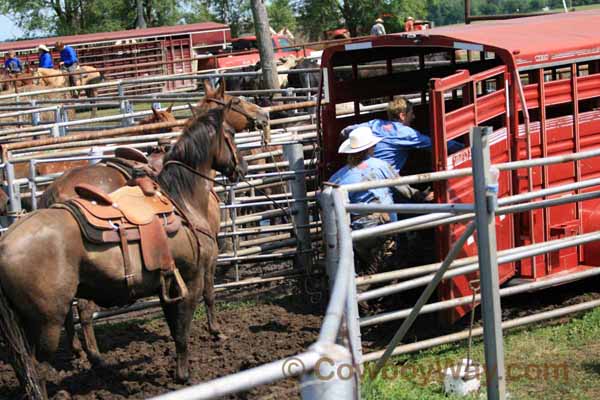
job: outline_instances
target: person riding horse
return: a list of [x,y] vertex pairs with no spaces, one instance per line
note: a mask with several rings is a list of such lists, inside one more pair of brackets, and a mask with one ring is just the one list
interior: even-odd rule
[[49,49],[46,45],[42,44],[38,46],[39,58],[39,63],[38,67],[41,68],[53,68],[54,66],[52,56]]
[[[78,64],[78,58],[75,50],[71,46],[67,45],[60,41],[57,41],[55,45],[56,49],[58,49],[60,53],[60,62],[61,70],[65,71],[69,73],[69,82],[70,86],[78,86],[78,77],[74,74],[77,72]],[[77,95],[75,92],[75,98]]]
[[5,73],[8,75],[16,75],[23,72],[23,67],[19,59],[13,50],[7,52],[7,57],[4,63]]

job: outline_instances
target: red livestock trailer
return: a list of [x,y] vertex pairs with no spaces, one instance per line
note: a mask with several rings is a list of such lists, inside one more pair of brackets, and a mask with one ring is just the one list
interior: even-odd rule
[[[600,9],[480,24],[439,28],[424,31],[367,38],[325,49],[322,58],[322,91],[319,108],[323,179],[327,179],[344,162],[336,152],[342,138],[339,132],[346,126],[376,118],[386,119],[384,110],[369,112],[360,104],[375,99],[386,101],[396,95],[414,95],[417,129],[430,135],[433,144],[430,152],[425,155],[415,150],[402,173],[407,174],[470,167],[469,129],[474,126],[492,126],[491,156],[493,164],[583,151],[600,147]],[[498,250],[600,230],[600,201],[592,200],[496,218]],[[600,266],[600,243],[572,247],[499,266],[501,285],[512,279],[532,281]],[[551,187],[600,176],[600,162],[593,159],[500,173],[500,197]],[[441,203],[473,203],[471,177],[439,182],[434,187],[437,201]],[[442,258],[465,229],[466,224],[455,224],[437,229],[434,234],[438,258]],[[469,282],[474,276],[461,276],[445,283],[439,295],[444,299],[470,295]],[[447,142],[456,139],[465,145],[464,149],[452,155],[447,154]],[[476,254],[477,245],[470,239],[463,249],[462,257]],[[468,306],[455,308],[449,318],[454,320],[468,312]],[[351,113],[340,114],[340,104],[350,105]],[[578,192],[599,190],[594,186]]]
[[[142,77],[167,74],[190,73],[196,70],[196,57],[208,54],[212,54],[227,48],[232,39],[228,25],[210,22],[192,24],[77,35],[45,38],[0,43],[0,56],[11,50],[15,50],[21,59],[33,65],[37,64],[38,59],[37,46],[43,44],[53,49],[54,43],[59,40],[74,47],[77,51],[81,64],[94,66],[104,73],[108,80]],[[165,89],[172,90],[181,86],[189,86],[192,82],[177,81],[164,85]],[[52,53],[56,65],[59,55],[54,49]],[[155,90],[156,88],[147,87],[143,90]]]

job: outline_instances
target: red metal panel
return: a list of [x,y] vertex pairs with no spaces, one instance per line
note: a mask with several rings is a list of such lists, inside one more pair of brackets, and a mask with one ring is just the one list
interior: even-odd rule
[[597,97],[599,96],[600,80],[600,74],[592,74],[594,75],[583,76],[577,78],[578,84],[578,96],[580,100],[582,100]]
[[[223,43],[223,31],[226,35],[226,38],[230,38],[230,31],[228,25],[212,22],[202,22],[193,24],[168,26],[139,29],[95,33],[78,35],[35,39],[13,42],[0,43],[0,52],[12,49],[16,50],[31,49],[35,49],[38,45],[43,44],[53,46],[55,42],[59,40],[65,43],[74,45],[88,43],[112,41],[127,39],[136,39],[185,34],[192,32],[198,32],[198,38],[203,37],[208,42],[212,41],[215,44]],[[204,32],[206,31],[218,31],[216,32]]]

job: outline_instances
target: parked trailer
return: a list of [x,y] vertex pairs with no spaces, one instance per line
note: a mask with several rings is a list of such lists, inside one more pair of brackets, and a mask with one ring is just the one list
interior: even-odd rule
[[[106,78],[111,80],[181,73],[191,73],[196,71],[195,57],[201,55],[210,54],[226,48],[231,41],[231,34],[228,25],[212,22],[204,22],[192,24],[76,35],[46,38],[0,43],[0,56],[13,49],[23,61],[37,65],[38,59],[37,47],[42,44],[52,49],[53,58],[58,64],[59,54],[52,46],[59,40],[74,47],[77,51],[81,65],[89,65],[105,71]],[[162,88],[167,91],[192,85],[192,81],[167,82]],[[146,91],[157,91],[155,87],[146,87]]]
[[[452,170],[471,166],[471,150],[468,135],[470,127],[492,126],[491,156],[492,164],[568,154],[597,148],[600,137],[600,38],[597,34],[600,11],[594,10],[473,25],[431,29],[423,33],[417,32],[365,38],[325,49],[322,57],[323,89],[319,99],[319,133],[322,146],[322,179],[327,179],[344,162],[336,153],[342,139],[340,132],[346,126],[376,118],[386,119],[385,111],[365,112],[360,103],[378,98],[389,99],[397,95],[415,95],[416,129],[430,134],[432,141],[431,153],[413,152],[402,174]],[[498,250],[513,248],[596,231],[600,226],[596,211],[600,203],[597,199],[496,217]],[[514,282],[525,283],[549,279],[558,274],[576,274],[600,265],[600,247],[596,242],[562,249],[499,265],[500,283]],[[575,161],[571,163],[525,168],[501,172],[499,197],[512,196],[596,177],[600,172],[600,164]],[[436,201],[440,203],[473,203],[471,177],[460,177],[434,183]],[[464,223],[436,227],[434,240],[438,261],[442,259],[467,227]],[[477,276],[473,274],[456,277],[444,284],[439,293],[442,301],[471,295],[469,282]],[[461,257],[474,256],[477,251],[476,240],[471,236],[462,250]],[[464,315],[470,308],[470,304],[461,304],[445,316],[452,321]],[[446,146],[449,140],[459,140],[466,148],[449,156]],[[349,103],[355,112],[345,115],[336,115],[336,106]],[[408,60],[417,60],[419,65],[412,68],[397,68],[393,66]],[[568,192],[574,195],[596,190],[598,186]],[[577,36],[571,31],[577,25]]]

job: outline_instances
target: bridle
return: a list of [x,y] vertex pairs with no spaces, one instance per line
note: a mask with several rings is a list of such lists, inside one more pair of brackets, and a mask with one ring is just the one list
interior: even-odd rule
[[228,102],[223,101],[223,100],[212,97],[205,97],[206,102],[213,102],[220,105],[224,107],[230,107],[230,109],[244,116],[247,120],[251,121],[252,125],[256,126],[259,125],[257,118],[251,115],[240,106],[241,99],[234,97]]

